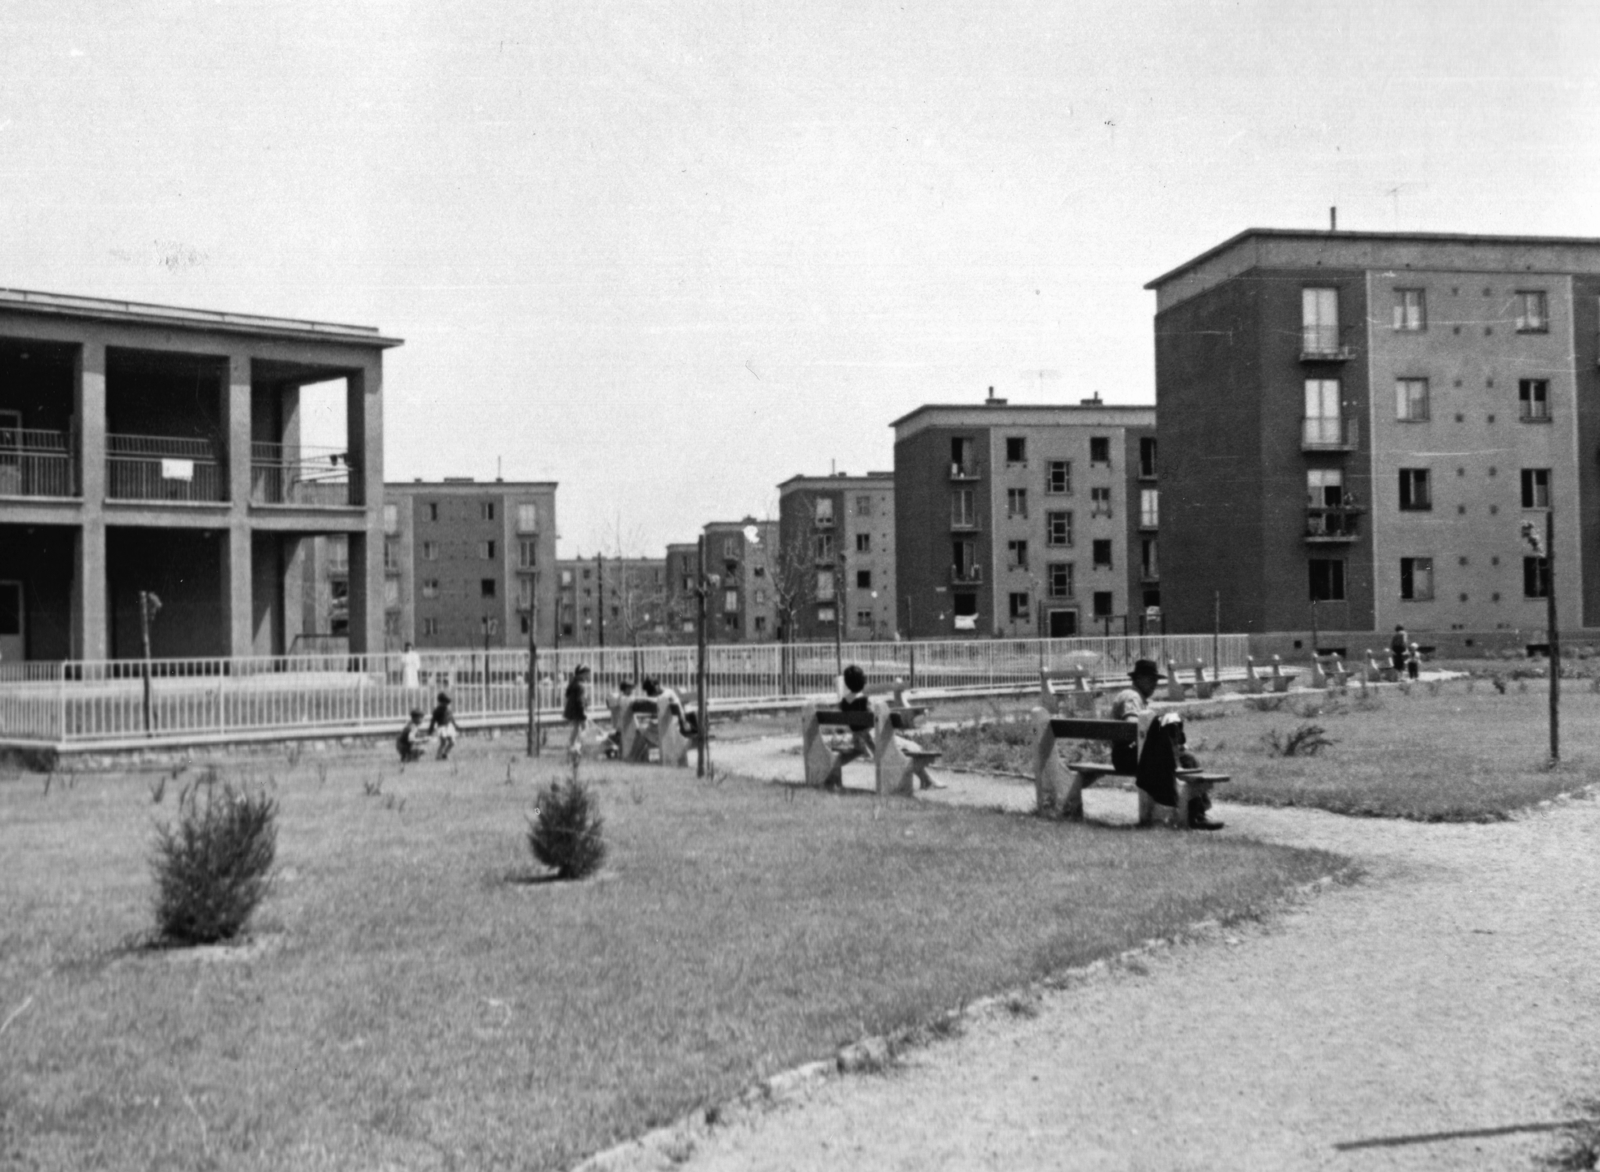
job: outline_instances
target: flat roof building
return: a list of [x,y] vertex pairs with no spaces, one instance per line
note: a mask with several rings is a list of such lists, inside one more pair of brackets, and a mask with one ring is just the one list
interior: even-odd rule
[[772,642],[776,637],[776,609],[771,572],[779,528],[777,521],[758,521],[752,516],[739,521],[711,522],[703,527],[707,576],[715,578],[707,601],[707,639],[711,642]]
[[770,570],[777,598],[778,637],[802,641],[834,638],[836,631],[845,640],[891,639],[898,633],[894,532],[894,472],[870,472],[864,475],[795,476],[779,484],[779,535]]
[[671,633],[666,576],[666,558],[584,557],[557,560],[561,645],[626,647],[667,642]]

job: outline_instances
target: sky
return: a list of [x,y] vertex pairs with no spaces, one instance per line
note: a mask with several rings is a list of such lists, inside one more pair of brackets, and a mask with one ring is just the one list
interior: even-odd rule
[[557,480],[560,554],[654,554],[710,521],[776,515],[778,483],[793,475],[892,469],[892,420],[925,403],[980,403],[990,387],[1014,403],[1154,403],[1152,279],[1247,227],[1323,228],[1337,205],[1340,229],[1600,236],[1600,6],[1582,2],[1071,2],[548,3],[537,0],[127,0],[0,1],[0,286],[371,325],[406,342],[385,356],[385,478]]

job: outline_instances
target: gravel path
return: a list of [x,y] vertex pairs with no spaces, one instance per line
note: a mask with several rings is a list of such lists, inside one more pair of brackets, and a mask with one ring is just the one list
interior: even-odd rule
[[[1265,923],[1156,952],[1143,964],[1047,994],[1036,1017],[993,1014],[958,1038],[912,1052],[891,1074],[826,1080],[809,1093],[696,1138],[689,1169],[1308,1169],[1525,1168],[1556,1141],[1542,1125],[1572,1117],[1571,1099],[1600,1092],[1600,805],[1575,799],[1494,825],[1430,825],[1216,803],[1230,833],[1332,850],[1361,860],[1369,875],[1355,886],[1338,887]],[[794,780],[802,775],[791,737],[723,745],[717,766],[759,778]],[[1010,780],[941,772],[951,788],[918,799],[1029,807],[1032,787]],[[1089,791],[1090,818],[1132,819],[1132,793]],[[852,765],[846,783],[870,786],[870,769]]]

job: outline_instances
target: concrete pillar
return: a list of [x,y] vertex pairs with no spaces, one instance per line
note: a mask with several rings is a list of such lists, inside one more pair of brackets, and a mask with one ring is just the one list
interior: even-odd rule
[[74,414],[78,439],[79,483],[82,495],[81,523],[75,544],[71,609],[70,655],[80,659],[99,660],[109,657],[108,589],[104,505],[106,486],[106,348],[101,342],[86,342],[77,349]]
[[229,355],[223,390],[223,415],[227,438],[227,481],[230,506],[221,587],[227,654],[232,657],[248,657],[256,654],[255,621],[252,599],[252,535],[249,512],[251,481],[251,359],[246,355]]
[[382,381],[381,357],[374,355],[365,366],[347,377],[347,440],[349,449],[352,503],[365,506],[365,534],[351,534],[349,550],[349,638],[352,653],[380,653],[384,648],[383,490],[381,385]]

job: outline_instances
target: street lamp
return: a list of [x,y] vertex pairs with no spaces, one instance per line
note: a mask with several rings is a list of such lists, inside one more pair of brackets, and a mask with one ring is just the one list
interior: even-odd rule
[[1541,540],[1535,521],[1527,520],[1521,523],[1521,536],[1536,557],[1542,557],[1545,569],[1544,580],[1547,602],[1547,636],[1550,677],[1549,686],[1549,725],[1550,759],[1552,765],[1559,763],[1559,715],[1560,659],[1554,574],[1553,539],[1553,490],[1545,515],[1545,532]]
[[496,620],[486,615],[481,620],[484,645],[484,712],[490,712],[490,683],[489,666],[490,644],[491,638],[497,631],[498,624]]

